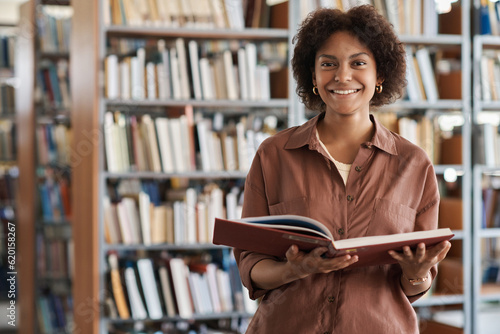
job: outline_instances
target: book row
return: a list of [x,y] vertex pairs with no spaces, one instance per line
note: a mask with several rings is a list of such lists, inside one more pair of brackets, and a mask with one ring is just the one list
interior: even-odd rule
[[433,164],[462,164],[462,146],[461,125],[460,116],[446,115],[436,116],[429,112],[424,114],[408,115],[403,115],[393,112],[382,112],[374,114],[382,124],[392,131],[399,134],[420,147],[427,153]]
[[[17,166],[13,166],[9,164],[0,165],[0,202],[3,205],[10,206],[14,205],[16,199],[18,187],[18,182],[19,170]],[[9,218],[8,216],[4,218]]]
[[47,223],[56,224],[67,221],[71,218],[71,193],[70,178],[68,173],[57,169],[47,168],[39,168],[37,172],[39,180],[37,185],[40,203],[40,210],[41,218]]
[[0,87],[0,115],[13,115],[15,112],[15,89],[12,85],[8,84],[1,84]]
[[72,135],[71,128],[66,124],[59,123],[55,124],[50,123],[48,124],[39,124],[36,128],[36,142],[38,163],[42,165],[48,165],[69,166],[71,162],[71,141]]
[[48,240],[42,233],[37,233],[36,239],[37,263],[37,273],[39,278],[48,280],[65,279],[70,279],[73,275],[73,244],[71,240],[60,240],[56,239]]
[[14,121],[7,119],[0,119],[0,160],[7,161],[12,161],[16,159],[16,152],[17,152],[15,139],[16,133],[16,126]]
[[119,259],[117,253],[110,253],[108,257],[109,267],[109,291],[112,292],[106,302],[109,310],[109,317],[113,319],[159,319],[178,316],[185,319],[190,319],[195,315],[203,315],[227,312],[240,312],[252,315],[256,308],[256,302],[249,299],[247,290],[242,286],[234,258],[231,254],[225,257],[232,257],[225,266],[215,263],[202,261],[197,257],[180,257],[164,256],[154,261],[150,258],[141,258],[134,260]]
[[60,59],[55,62],[50,60],[44,59],[39,63],[39,67],[37,71],[35,97],[36,101],[46,108],[65,109],[70,108],[71,102],[70,94],[69,71],[69,62],[65,59]]
[[500,228],[500,189],[492,188],[486,188],[482,190],[483,196],[483,217],[482,228]]
[[16,37],[11,35],[7,36],[0,36],[0,68],[7,68],[11,69],[14,67],[15,53],[15,49]]
[[157,0],[144,1],[140,0],[104,0],[103,5],[103,19],[105,25],[147,26],[176,28],[180,27],[202,29],[223,29],[227,28],[232,29],[255,28],[268,27],[270,18],[270,7],[265,0],[246,1],[240,0],[187,0],[183,1]]
[[39,48],[41,52],[50,53],[68,53],[70,46],[70,39],[73,10],[71,6],[57,6],[48,5],[44,6],[39,6],[36,14],[37,36],[39,40]]
[[200,114],[193,115],[192,107],[187,106],[179,117],[159,117],[153,118],[148,114],[140,116],[126,114],[118,111],[114,112],[109,111],[105,113],[104,128],[104,136],[107,170],[111,172],[144,171],[162,172],[167,173],[201,170],[206,172],[213,171],[247,171],[257,148],[263,140],[276,131],[274,127],[278,123],[270,121],[266,122],[267,116],[258,128],[253,127],[255,118],[241,117],[232,122],[225,122],[223,114],[216,114],[213,119],[205,118]]
[[500,4],[495,1],[480,1],[480,7],[477,13],[479,22],[480,32],[483,35],[500,35],[500,18],[499,14],[500,10]]
[[166,195],[166,201],[159,201],[157,196],[159,185],[152,182],[143,181],[139,186],[139,191],[129,191],[118,200],[111,201],[110,197],[106,197],[103,204],[105,239],[108,244],[115,244],[146,245],[167,243],[172,244],[208,244],[212,242],[214,217],[227,217],[234,219],[241,217],[241,206],[242,196],[241,189],[233,186],[227,193],[214,183],[200,188],[191,187],[186,189],[178,189]]
[[311,11],[321,7],[337,8],[342,10],[346,10],[354,6],[364,4],[373,5],[393,26],[395,31],[400,35],[436,35],[438,32],[438,14],[435,0],[336,0],[314,0],[310,1],[301,1],[300,12],[303,19]]
[[39,321],[40,328],[43,333],[66,333],[70,331],[72,327],[73,311],[72,295],[70,294],[61,295],[50,292],[46,292],[37,297],[36,303],[37,317]]
[[[193,40],[187,42],[182,38],[176,38],[173,43],[168,43],[164,40],[158,40],[156,49],[148,50],[149,55],[144,48],[139,48],[133,56],[120,56],[116,54],[108,55],[105,60],[105,96],[110,99],[155,100],[185,100],[193,98],[197,100],[216,100],[220,99],[237,100],[269,100],[271,96],[271,71],[276,72],[283,67],[286,56],[286,42],[280,42],[274,45],[269,42],[264,43],[258,48],[256,44],[248,42],[238,46],[236,50],[214,47],[214,42],[200,42]],[[224,48],[227,43],[215,43]]]
[[472,153],[474,163],[484,165],[490,167],[500,166],[500,142],[499,127],[498,123],[485,123],[481,124],[476,124],[473,129],[474,133],[472,140],[475,149]]

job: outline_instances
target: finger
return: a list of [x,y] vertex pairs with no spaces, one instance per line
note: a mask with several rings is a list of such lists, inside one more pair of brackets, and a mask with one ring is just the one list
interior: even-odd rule
[[426,253],[426,248],[424,243],[419,243],[417,247],[415,257],[419,259],[420,259],[424,257]]
[[398,261],[403,261],[405,258],[402,254],[393,250],[392,250],[388,251],[388,252],[390,256]]
[[451,247],[451,243],[448,241],[444,241],[432,247],[427,250],[429,258],[430,257],[435,257],[440,256],[444,251],[444,256],[448,252]]
[[403,249],[403,254],[408,258],[412,259],[414,256],[414,255],[410,247],[408,246],[404,246]]
[[297,255],[299,251],[298,247],[297,245],[293,245],[291,246],[290,246],[285,255],[287,259],[294,259]]
[[325,247],[318,247],[311,251],[311,253],[313,256],[320,257],[327,251],[327,248]]

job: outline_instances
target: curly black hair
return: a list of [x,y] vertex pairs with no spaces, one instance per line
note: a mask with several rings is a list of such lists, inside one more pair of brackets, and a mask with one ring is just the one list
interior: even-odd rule
[[302,101],[309,110],[324,111],[326,106],[319,96],[313,93],[312,72],[314,68],[316,52],[331,35],[339,31],[349,32],[355,36],[371,50],[376,62],[377,76],[384,79],[382,93],[375,93],[369,105],[376,107],[391,103],[402,96],[403,90],[407,83],[406,78],[406,58],[405,47],[399,40],[390,23],[371,5],[364,5],[351,8],[346,12],[337,9],[321,8],[310,13],[300,26],[298,31],[292,42],[296,43],[291,63],[293,75],[297,83],[296,91]]

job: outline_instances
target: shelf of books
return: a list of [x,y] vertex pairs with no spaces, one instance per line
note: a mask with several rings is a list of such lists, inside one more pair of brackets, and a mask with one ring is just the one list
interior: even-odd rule
[[[472,173],[469,165],[471,148],[470,141],[471,125],[469,120],[471,111],[470,98],[470,82],[466,79],[471,70],[470,52],[471,48],[469,29],[470,1],[461,1],[438,8],[434,0],[410,1],[366,1],[362,2],[374,5],[393,25],[407,51],[407,87],[403,98],[388,106],[381,107],[374,115],[388,128],[417,144],[426,151],[434,164],[441,195],[439,226],[451,228],[455,234],[449,255],[439,266],[439,272],[432,290],[414,304],[418,314],[422,320],[422,330],[428,326],[451,326],[459,333],[471,333],[471,279],[464,269],[471,267],[471,236],[470,232],[471,202],[470,198]],[[316,8],[311,2],[302,2],[301,17],[305,17],[307,12]],[[361,1],[336,2],[338,7],[353,5]],[[454,323],[441,314],[453,314]]]
[[[72,40],[87,41],[88,51],[72,53],[72,118],[74,147],[79,153],[80,160],[72,169],[75,204],[73,214],[76,256],[82,264],[75,268],[74,285],[74,304],[88,305],[89,316],[75,313],[75,326],[86,333],[118,333],[136,330],[147,332],[158,330],[203,333],[210,329],[230,333],[243,332],[256,307],[241,284],[231,248],[211,244],[214,217],[240,217],[244,179],[259,142],[288,125],[289,110],[288,75],[289,40],[287,3],[271,7],[264,1],[154,1],[144,2],[100,1],[90,5],[84,1],[72,1],[75,12]],[[95,68],[97,74],[90,73],[89,68]]]
[[19,132],[18,148],[21,152],[19,160],[21,178],[23,182],[19,194],[25,212],[19,214],[19,225],[30,231],[21,240],[19,257],[23,268],[23,277],[19,283],[23,292],[21,296],[21,306],[26,313],[27,321],[20,324],[20,332],[49,333],[67,333],[71,332],[72,316],[71,280],[72,272],[71,194],[71,154],[70,150],[71,140],[69,80],[69,34],[71,30],[71,18],[72,10],[68,2],[29,1],[21,6],[18,58],[23,65],[18,84],[18,110]]
[[476,33],[473,39],[473,127],[473,145],[474,149],[473,162],[474,175],[473,184],[473,274],[473,319],[474,329],[479,332],[487,332],[484,327],[486,322],[492,324],[494,328],[500,326],[500,322],[494,315],[500,313],[500,279],[499,270],[500,256],[498,245],[500,241],[500,225],[497,217],[499,210],[497,196],[499,187],[500,163],[498,151],[498,132],[500,121],[500,109],[497,73],[499,69],[498,60],[500,53],[500,42],[497,13],[500,5],[493,2],[475,1],[475,14],[478,19],[475,29]]

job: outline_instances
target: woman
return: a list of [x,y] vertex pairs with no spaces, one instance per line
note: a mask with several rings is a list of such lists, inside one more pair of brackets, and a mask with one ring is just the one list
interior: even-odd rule
[[[433,166],[423,150],[384,128],[370,113],[371,109],[391,102],[400,97],[405,83],[405,51],[389,23],[371,6],[359,6],[346,12],[330,9],[320,9],[310,14],[302,24],[296,37],[292,66],[298,94],[308,109],[320,111],[318,115],[302,125],[284,130],[264,142],[259,148],[246,181],[243,213],[244,217],[282,214],[295,214],[312,217],[327,225],[336,239],[407,232],[437,228],[439,193]],[[451,244],[446,241],[428,249],[422,244],[414,251],[406,247],[402,253],[389,252],[398,263],[390,265],[348,268],[358,260],[357,255],[328,259],[321,256],[327,249],[318,248],[307,254],[292,246],[283,259],[238,249],[235,253],[242,280],[253,298],[264,297],[246,333],[418,333],[417,317],[411,303],[419,298],[429,289],[437,271],[436,265],[446,256]]]

